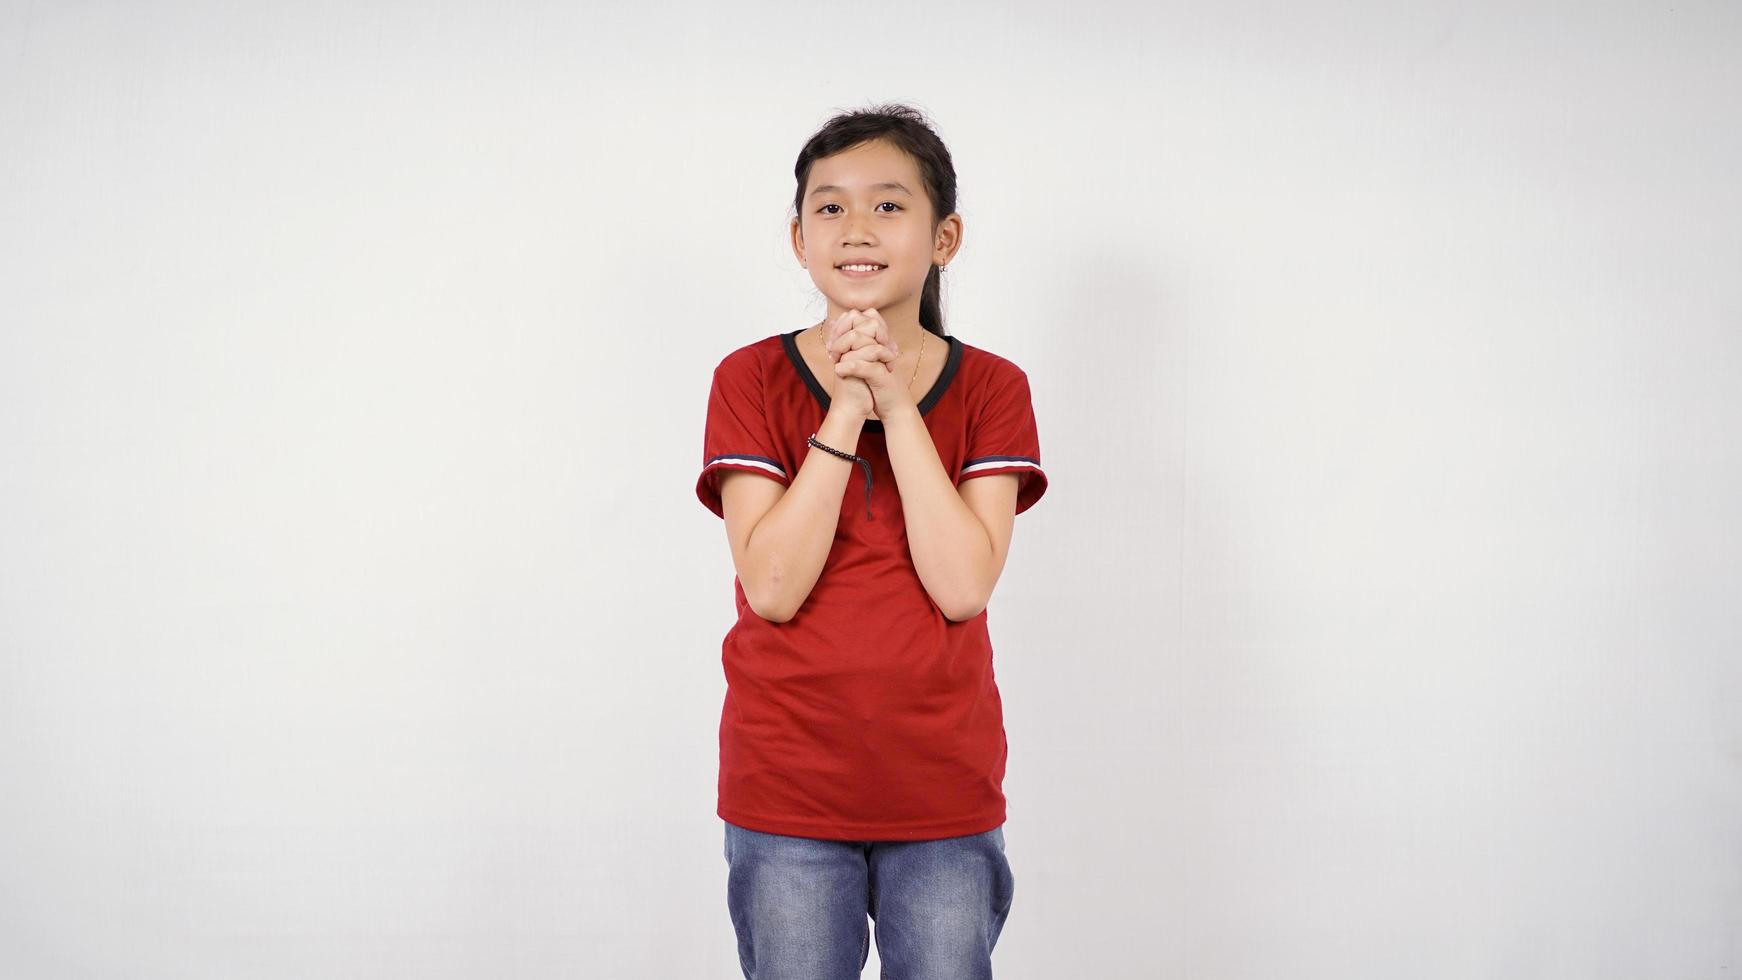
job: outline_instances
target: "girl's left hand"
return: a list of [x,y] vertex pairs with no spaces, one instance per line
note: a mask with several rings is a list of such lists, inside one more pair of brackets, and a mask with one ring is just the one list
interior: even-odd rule
[[824,341],[838,378],[855,377],[863,379],[871,391],[874,403],[873,416],[879,419],[904,409],[917,407],[910,380],[895,374],[892,361],[901,354],[892,338],[885,322],[875,308],[862,311],[850,310],[831,325]]

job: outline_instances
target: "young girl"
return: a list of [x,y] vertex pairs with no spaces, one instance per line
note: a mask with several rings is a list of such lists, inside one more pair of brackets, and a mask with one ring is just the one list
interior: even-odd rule
[[939,301],[940,272],[962,244],[955,175],[949,152],[917,111],[898,105],[837,115],[810,139],[798,157],[791,246],[828,303],[821,323],[755,341],[728,354],[713,372],[697,495],[725,523],[735,569],[736,621],[722,644],[728,691],[721,716],[718,814],[725,822],[728,904],[748,980],[830,980],[858,977],[868,957],[870,914],[885,976],[902,980],[978,980],[991,977],[990,956],[1012,903],[1014,879],[1004,853],[1006,744],[985,609],[1006,560],[1015,515],[1033,505],[1046,489],[1027,377],[1015,363],[944,333]]

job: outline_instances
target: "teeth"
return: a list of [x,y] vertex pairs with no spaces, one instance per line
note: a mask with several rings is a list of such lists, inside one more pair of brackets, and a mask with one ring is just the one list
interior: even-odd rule
[[876,265],[844,265],[840,267],[844,270],[855,271],[874,271],[883,267]]

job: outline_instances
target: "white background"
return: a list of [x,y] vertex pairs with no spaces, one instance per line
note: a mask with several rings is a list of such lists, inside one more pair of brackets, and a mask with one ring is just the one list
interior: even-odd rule
[[817,320],[823,304],[784,243],[797,151],[833,111],[899,99],[928,111],[956,158],[966,236],[944,296],[950,331],[1029,372],[1051,490],[1023,517],[989,614],[1010,742],[1007,839],[1017,897],[994,959],[1000,978],[1683,979],[1742,975],[1742,25],[1736,3],[728,4],[13,3],[0,14],[0,975],[21,978],[737,978],[714,782],[732,568],[722,524],[693,497],[710,371],[734,347]]

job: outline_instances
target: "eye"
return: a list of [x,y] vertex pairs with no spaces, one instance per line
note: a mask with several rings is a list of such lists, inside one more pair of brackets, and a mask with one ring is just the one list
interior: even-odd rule
[[[827,209],[833,207],[839,207],[839,205],[832,203],[828,203],[818,208],[818,213],[828,213]],[[885,201],[878,205],[879,208],[884,204],[888,204],[892,206],[897,210],[902,210],[901,206],[895,202],[891,201]],[[888,214],[893,212],[884,212]]]

